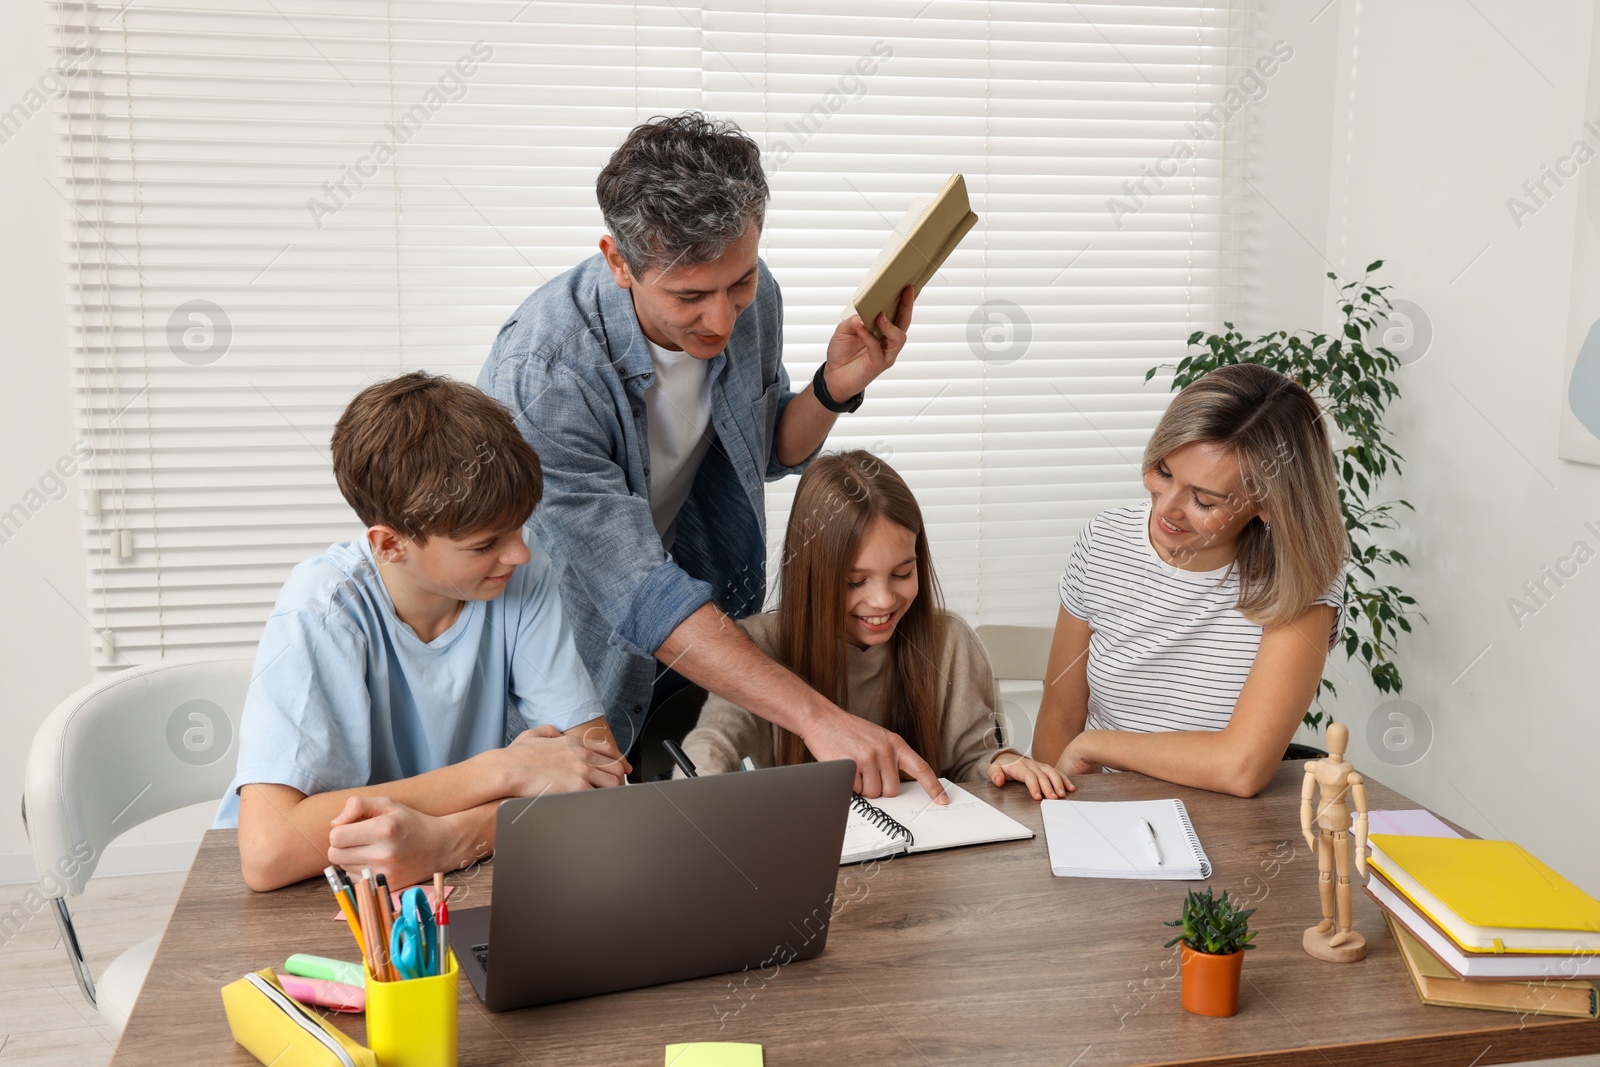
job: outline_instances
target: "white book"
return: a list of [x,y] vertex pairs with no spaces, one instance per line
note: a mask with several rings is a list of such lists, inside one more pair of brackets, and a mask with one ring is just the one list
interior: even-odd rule
[[1052,871],[1058,877],[1195,880],[1210,878],[1212,868],[1189,819],[1185,806],[1179,798],[1145,801],[1095,802],[1076,800],[1045,800],[1040,803]]
[[851,801],[841,856],[841,865],[896,855],[1034,837],[1034,832],[991,805],[944,778],[939,779],[951,801],[947,806],[936,805],[918,782],[901,783],[898,795],[869,801],[857,796]]

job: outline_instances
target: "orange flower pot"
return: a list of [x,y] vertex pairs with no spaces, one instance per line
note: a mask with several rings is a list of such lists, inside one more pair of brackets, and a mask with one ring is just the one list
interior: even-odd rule
[[1207,1016],[1226,1017],[1236,1015],[1238,1008],[1243,950],[1221,956],[1196,952],[1181,943],[1181,1005],[1188,1012]]

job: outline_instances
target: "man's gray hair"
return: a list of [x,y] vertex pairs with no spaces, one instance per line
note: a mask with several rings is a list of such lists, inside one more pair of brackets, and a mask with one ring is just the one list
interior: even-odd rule
[[607,227],[630,271],[638,278],[650,270],[704,264],[719,258],[732,243],[745,235],[752,225],[761,228],[769,192],[756,143],[733,122],[712,120],[697,110],[674,116],[658,116],[632,130],[601,171],[596,184],[597,198]]

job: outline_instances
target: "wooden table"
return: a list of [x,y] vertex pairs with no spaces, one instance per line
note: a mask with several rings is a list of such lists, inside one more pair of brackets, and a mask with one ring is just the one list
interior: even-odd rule
[[[1162,948],[1189,883],[1070,879],[1051,876],[1038,808],[1020,787],[969,787],[1040,834],[1031,840],[907,857],[869,867],[842,867],[834,929],[822,957],[774,970],[702,979],[496,1015],[487,1014],[464,979],[459,999],[461,1064],[661,1064],[667,1043],[703,1040],[749,1041],[764,1044],[766,1064],[1048,1064],[1078,1067],[1195,1062],[1241,1067],[1374,1067],[1465,1067],[1600,1052],[1600,1023],[1421,1005],[1377,907],[1358,892],[1355,924],[1370,944],[1366,961],[1342,966],[1313,960],[1301,948],[1301,931],[1319,918],[1315,862],[1297,831],[1301,764],[1285,764],[1265,793],[1248,801],[1179,787],[1131,774],[1086,776],[1078,782],[1082,800],[1182,797],[1215,868],[1211,884],[1257,903],[1258,947],[1246,956],[1240,1013],[1232,1019],[1204,1018],[1181,1011],[1174,950]],[[235,832],[214,830],[205,837],[114,1059],[114,1065],[251,1064],[256,1061],[232,1042],[217,992],[223,984],[300,951],[354,959],[354,945],[320,880],[261,895],[248,891],[241,881]],[[454,876],[461,907],[488,901],[491,865]],[[1380,784],[1368,782],[1374,809],[1416,806]],[[351,1035],[364,1039],[362,1016],[336,1016]]]

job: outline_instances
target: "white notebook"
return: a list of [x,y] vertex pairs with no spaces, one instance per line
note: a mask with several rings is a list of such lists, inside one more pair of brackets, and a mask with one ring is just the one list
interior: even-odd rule
[[947,779],[939,779],[950,799],[949,806],[935,806],[921,785],[914,782],[901,783],[899,795],[869,801],[857,796],[852,799],[842,848],[841,865],[896,855],[1034,837],[1033,831]]
[[[1094,802],[1075,800],[1042,800],[1041,811],[1053,874],[1068,877],[1198,880],[1210,878],[1212,869],[1183,803],[1178,799],[1142,801]],[[1153,849],[1145,825],[1155,833]]]

